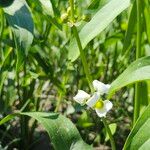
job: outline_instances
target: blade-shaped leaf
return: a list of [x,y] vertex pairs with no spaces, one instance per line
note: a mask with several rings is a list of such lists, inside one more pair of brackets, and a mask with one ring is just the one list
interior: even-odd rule
[[131,43],[132,37],[136,23],[136,2],[134,2],[131,10],[130,15],[128,22],[128,26],[125,37],[123,48],[123,53],[128,49]]
[[130,134],[128,137],[124,146],[124,150],[138,150],[136,149],[144,150],[149,149],[150,143],[150,129],[149,131],[150,125],[150,104],[145,110],[141,116],[137,121]]
[[48,15],[54,16],[54,14],[51,2],[50,0],[39,0],[42,5],[43,11]]
[[7,115],[6,117],[1,120],[0,121],[0,125],[1,125],[7,122],[12,119],[19,114],[9,114],[11,115]]
[[150,56],[146,57],[144,57],[139,59],[135,61],[120,75],[116,80],[112,82],[111,87],[109,91],[109,96],[110,96],[116,91],[123,87],[133,83],[142,81],[143,80],[150,80]]
[[18,57],[17,64],[17,70],[19,70],[19,68],[22,64],[24,60],[24,57],[27,55],[29,47],[31,46],[33,39],[33,21],[27,5],[25,1],[26,0],[14,0],[12,4],[9,6],[4,8],[5,15],[8,22],[13,31],[16,42],[17,54],[17,59]]
[[[86,24],[81,30],[79,34],[83,49],[84,48],[85,48],[88,43],[105,29],[115,18],[116,17],[124,10],[130,5],[130,0],[112,0],[108,3],[102,8],[97,12],[91,20],[91,21]],[[69,60],[74,61],[78,58],[79,54],[79,50],[76,42],[74,38],[73,40],[71,40],[69,48],[69,52],[68,56]]]
[[[45,14],[43,15],[45,15],[47,20],[55,26],[60,30],[62,30],[62,25],[57,21],[59,20],[57,20],[55,15],[58,13],[57,10],[53,4],[55,3],[49,0],[39,0],[40,3],[42,7],[42,12],[40,12]],[[54,10],[53,8],[54,6]]]
[[24,115],[29,116],[35,119],[41,123],[47,132],[53,145],[56,150],[77,150],[81,149],[92,150],[93,148],[85,143],[82,139],[77,129],[70,120],[65,117],[62,115],[55,113],[34,112],[33,112],[27,112],[23,113],[18,113],[13,115],[9,115],[4,118],[4,119],[0,121],[0,125],[8,121],[14,117],[14,115]]

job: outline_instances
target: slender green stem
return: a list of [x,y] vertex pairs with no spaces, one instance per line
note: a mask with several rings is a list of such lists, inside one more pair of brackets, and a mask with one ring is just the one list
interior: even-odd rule
[[[136,59],[140,58],[141,56],[141,35],[142,37],[141,28],[141,3],[140,5],[141,1],[140,3],[141,0],[136,0],[137,10],[137,34],[136,49]],[[140,83],[136,83],[135,86],[135,92],[134,107],[134,118],[133,123],[134,125],[139,116],[140,110]]]
[[[72,27],[74,35],[76,39],[77,43],[80,53],[80,55],[84,69],[84,73],[85,72],[88,83],[92,93],[93,91],[94,93],[94,89],[92,85],[92,78],[89,72],[88,64],[83,50],[79,36],[76,26],[74,24],[74,0],[70,0],[71,12],[72,19],[73,25],[73,27]],[[110,138],[112,149],[112,150],[116,150],[115,143],[110,129],[109,126],[108,126],[106,121],[105,118],[102,118],[102,120],[106,129],[106,131],[107,131]]]
[[111,145],[112,150],[116,150],[115,142],[112,134],[108,124],[107,123],[105,118],[102,118],[103,123],[108,134],[110,139]]
[[74,0],[70,0],[71,13],[71,18],[73,23],[75,21],[74,16]]
[[58,102],[57,100],[56,108],[55,108],[54,112],[58,112],[62,99],[62,95],[63,95],[61,91],[59,94]]
[[79,50],[80,50],[80,55],[84,69],[84,71],[86,75],[87,80],[90,88],[93,93],[94,91],[92,84],[92,80],[91,76],[89,72],[88,66],[84,52],[82,48],[81,42],[78,34],[77,28],[74,26],[73,27],[73,32],[77,42]]
[[80,55],[82,62],[85,74],[86,74],[86,77],[90,88],[93,93],[94,91],[92,84],[92,79],[90,74],[89,71],[88,63],[87,63],[85,55],[82,47],[78,32],[76,26],[74,24],[74,0],[70,0],[71,12],[71,14],[72,18],[71,16],[73,24],[72,30],[73,28],[73,33],[76,39],[77,43],[80,53]]

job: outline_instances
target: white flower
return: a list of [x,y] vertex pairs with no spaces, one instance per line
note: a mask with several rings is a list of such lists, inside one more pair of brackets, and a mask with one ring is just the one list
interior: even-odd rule
[[85,99],[86,101],[89,97],[90,99],[90,95],[84,91],[82,90],[78,90],[78,92],[75,97],[73,97],[74,100],[80,104],[84,104],[85,103]]
[[99,93],[97,92],[95,92],[93,96],[91,98],[90,97],[86,103],[89,107],[94,108],[96,112],[99,117],[105,117],[107,113],[112,107],[113,106],[112,102],[111,102],[108,100],[102,101],[102,100]]
[[94,80],[93,82],[93,86],[96,91],[100,93],[100,95],[107,94],[110,87],[110,85],[109,84],[105,84],[97,80]]
[[93,86],[96,91],[90,98],[90,95],[82,90],[78,90],[78,92],[76,96],[72,98],[75,100],[75,101],[81,104],[85,104],[94,109],[95,109],[96,112],[99,117],[105,117],[108,111],[112,108],[113,104],[108,100],[104,100],[104,102],[101,98],[101,95],[106,94],[107,94],[110,87],[110,85],[109,84],[105,84],[97,80],[94,80],[93,82]]
[[98,116],[101,117],[105,117],[107,113],[111,108],[112,110],[113,105],[112,102],[108,101],[110,100],[107,100],[103,101],[98,101],[95,106],[95,110]]
[[90,97],[86,103],[88,106],[92,108],[100,98],[100,94],[97,92],[95,92],[92,97]]

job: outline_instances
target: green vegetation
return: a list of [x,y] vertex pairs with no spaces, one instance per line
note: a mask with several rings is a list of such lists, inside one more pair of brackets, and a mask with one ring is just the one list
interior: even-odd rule
[[0,104],[0,150],[9,150],[13,149],[22,150],[47,150],[51,149],[58,150],[91,150],[95,149],[130,150],[150,150],[150,47],[150,0],[49,0],[0,0]]

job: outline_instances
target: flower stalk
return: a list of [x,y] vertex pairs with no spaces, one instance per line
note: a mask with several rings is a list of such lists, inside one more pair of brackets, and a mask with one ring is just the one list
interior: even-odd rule
[[80,53],[81,60],[83,65],[84,71],[86,75],[87,80],[91,91],[94,92],[94,90],[92,85],[92,81],[89,71],[88,66],[84,52],[82,46],[79,36],[77,29],[74,23],[75,23],[74,12],[74,0],[70,0],[71,14],[71,20],[73,27],[72,25],[73,33],[74,35],[77,42],[77,43]]
[[77,29],[75,25],[73,25],[72,30],[73,28],[73,32],[77,42],[80,53],[80,55],[84,69],[84,71],[86,75],[87,80],[91,91],[94,92],[93,86],[92,85],[92,81],[89,71],[88,66],[84,52],[82,47],[80,39],[78,33]]
[[108,124],[107,123],[105,118],[102,118],[103,123],[108,134],[110,139],[111,145],[112,150],[116,150],[115,142],[112,134]]
[[[94,92],[94,88],[93,88],[91,75],[90,75],[87,61],[86,60],[86,59],[82,46],[78,32],[76,27],[74,23],[75,23],[74,12],[74,0],[68,0],[70,1],[71,13],[71,17],[72,21],[71,19],[73,26],[72,25],[73,33],[77,42],[78,47],[80,52],[80,55],[82,62],[85,74],[86,74],[86,76],[90,89],[92,93]],[[102,120],[107,132],[108,132],[108,134],[110,138],[112,149],[113,150],[117,149],[115,147],[115,143],[110,129],[104,117],[102,117]]]

